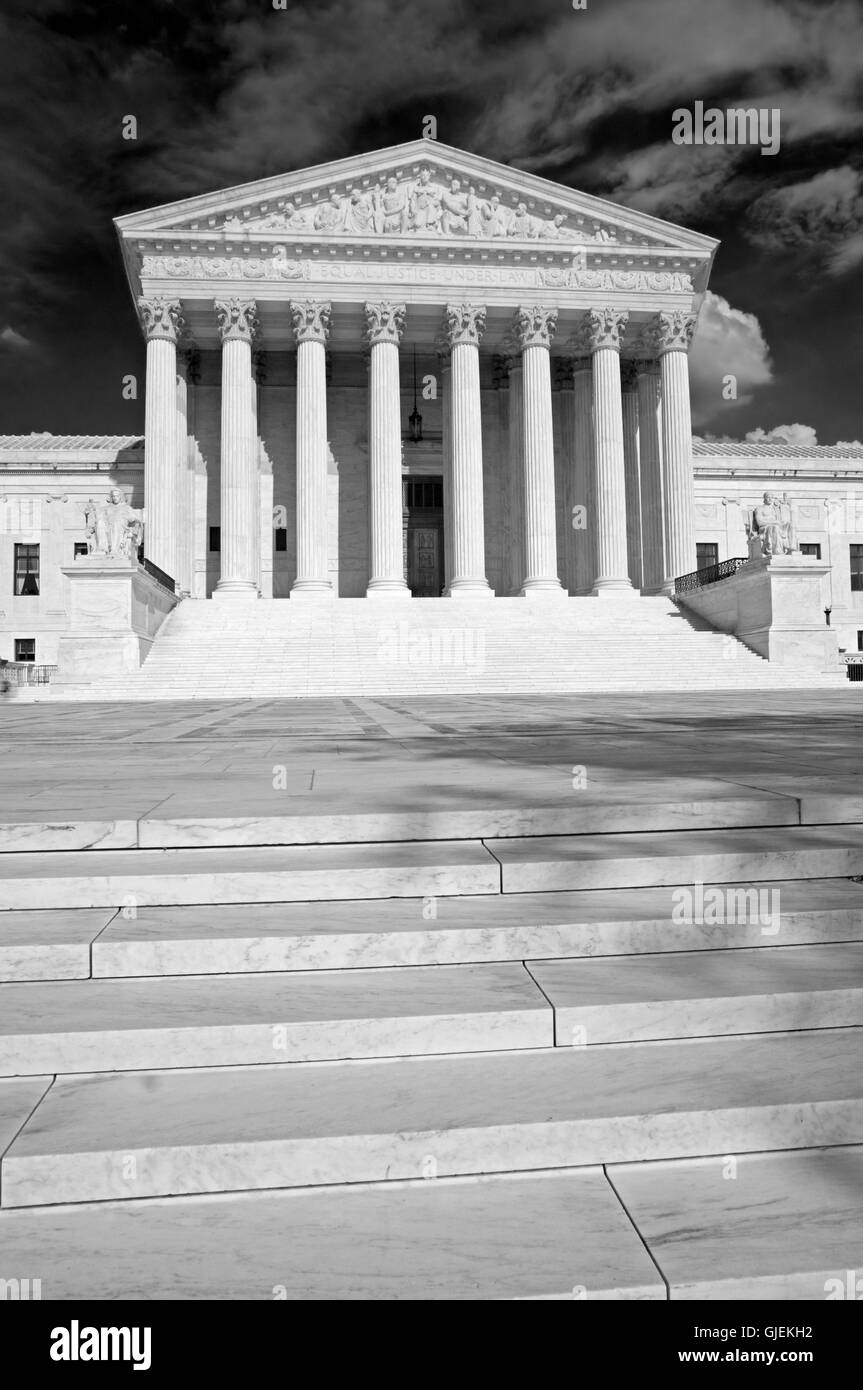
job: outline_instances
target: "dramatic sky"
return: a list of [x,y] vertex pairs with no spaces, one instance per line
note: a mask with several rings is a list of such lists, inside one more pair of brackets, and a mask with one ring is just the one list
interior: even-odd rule
[[[799,438],[829,443],[863,438],[863,3],[851,0],[594,0],[576,11],[571,0],[274,0],[123,0],[4,0],[0,29],[0,188],[0,432],[135,433],[143,428],[143,403],[122,400],[122,374],[143,371],[143,345],[118,255],[112,217],[152,205],[419,137],[424,115],[436,115],[440,140],[714,235],[722,242],[692,351],[694,417],[699,431],[728,436],[800,426]],[[751,106],[780,111],[781,150],[771,157],[756,147],[672,143],[672,111],[700,100],[708,107]],[[722,377],[729,372],[738,380],[738,400],[722,400]],[[123,116],[137,117],[138,140],[122,140]]]

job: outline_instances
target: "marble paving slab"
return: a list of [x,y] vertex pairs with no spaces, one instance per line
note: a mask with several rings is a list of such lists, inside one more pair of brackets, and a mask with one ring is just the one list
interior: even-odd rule
[[[703,1160],[610,1167],[609,1177],[668,1282],[672,1300],[775,1300],[842,1301],[863,1296],[863,1237],[863,1147],[838,1147],[771,1155],[742,1154]],[[777,1349],[792,1347],[790,1343],[776,1343]]]
[[2,1162],[2,1201],[9,1206],[419,1178],[434,1170],[440,1177],[863,1142],[863,1032],[842,1029],[823,1032],[463,1056],[61,1077]]
[[[634,953],[761,946],[767,940],[758,924],[747,922],[677,924],[673,919],[673,888],[655,888],[442,897],[432,903],[412,898],[339,902],[141,908],[133,920],[117,914],[92,947],[93,974],[97,976],[165,975],[443,964],[483,960],[522,960],[568,956],[614,956]],[[775,882],[781,905],[779,930],[769,941],[785,944],[863,939],[863,885],[845,879]],[[743,891],[761,886],[744,884]]]
[[[24,1078],[12,1078],[0,1080],[0,1156],[5,1152],[43,1097],[54,1079],[50,1076],[31,1076]],[[0,1181],[0,1197],[2,1197],[2,1181]]]
[[863,941],[830,945],[770,947],[725,951],[652,954],[594,960],[533,961],[528,968],[555,1009],[555,1037],[560,1046],[647,1040],[863,1025]]
[[548,1002],[520,963],[410,969],[178,978],[70,981],[0,985],[0,1075],[276,1063],[328,1059],[547,1047],[554,1044],[553,1017]]
[[9,854],[0,856],[0,910],[195,903],[242,902],[486,893],[499,891],[500,871],[497,861],[478,841],[438,841],[429,843],[176,850],[148,850],[70,853]]
[[676,836],[652,834],[566,836],[486,840],[485,844],[501,863],[503,891],[514,893],[558,889],[587,889],[703,883],[847,876],[863,874],[863,826],[823,827],[793,827],[696,831]]
[[115,916],[114,910],[99,910],[10,912],[0,913],[0,982],[85,978],[89,976],[91,943]]
[[0,1244],[9,1267],[40,1269],[45,1299],[371,1300],[665,1299],[665,1286],[601,1171],[393,1185],[381,1188],[289,1193],[266,1193],[31,1211],[0,1211]]

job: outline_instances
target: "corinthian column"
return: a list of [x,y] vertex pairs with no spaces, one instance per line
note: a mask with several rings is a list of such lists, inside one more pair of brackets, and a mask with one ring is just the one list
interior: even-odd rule
[[331,308],[329,303],[304,301],[290,303],[293,336],[297,344],[296,487],[297,574],[291,590],[291,598],[332,597],[333,591],[327,564],[327,459],[326,344],[328,339]]
[[177,396],[177,342],[182,323],[180,302],[161,298],[138,301],[147,343],[145,422],[145,556],[172,578],[176,578],[177,547],[176,526],[180,470],[178,445]]
[[524,552],[525,572],[520,593],[525,597],[566,597],[557,573],[557,551],[553,425],[551,390],[550,346],[556,327],[558,310],[539,306],[523,306],[516,310],[514,329],[522,364],[522,423],[524,478]]
[[643,590],[645,594],[661,594],[665,576],[664,561],[664,537],[659,368],[657,361],[643,360],[638,362],[637,386],[639,422],[639,445],[643,557]]
[[257,314],[255,301],[233,298],[214,301],[222,345],[221,430],[221,475],[220,508],[221,536],[220,575],[213,597],[257,598],[257,560],[258,494],[256,440],[252,391],[252,343],[257,331]]
[[401,425],[399,374],[399,344],[404,329],[406,309],[404,304],[384,303],[366,303],[365,308],[365,336],[370,348],[369,379],[370,405],[369,436],[370,474],[369,478],[371,571],[366,597],[410,596],[404,573]]
[[639,424],[637,382],[637,364],[633,359],[621,362],[622,415],[623,432],[626,512],[627,561],[629,577],[634,588],[641,590],[643,579],[641,514],[641,491],[639,471]]
[[628,568],[626,526],[626,490],[621,383],[619,353],[628,318],[628,313],[610,307],[588,311],[579,334],[579,340],[592,357],[596,525],[594,595],[610,589],[631,589]]
[[675,578],[693,571],[696,566],[696,553],[694,519],[694,488],[691,451],[692,441],[688,370],[688,353],[696,323],[696,316],[684,311],[661,312],[649,326],[649,340],[660,361],[662,401],[661,410],[664,502],[665,560],[663,592],[673,594]]
[[[571,514],[567,524],[573,527],[575,540],[575,590],[580,595],[588,594],[591,590],[595,573],[594,548],[595,530],[593,400],[592,366],[590,357],[573,358],[572,366],[574,394],[574,429],[572,471],[570,499],[573,506],[584,507],[584,513]],[[583,521],[584,525],[574,524]]]
[[479,344],[485,328],[486,307],[465,303],[450,303],[445,308],[444,337],[450,351],[451,404],[447,418],[450,429],[450,475],[452,482],[452,569],[447,595],[452,598],[469,597],[489,598],[493,596],[485,574],[482,437],[479,362]]
[[440,385],[442,433],[443,505],[444,589],[448,590],[452,575],[452,482],[451,459],[451,367],[449,346],[440,339],[437,348],[437,355]]

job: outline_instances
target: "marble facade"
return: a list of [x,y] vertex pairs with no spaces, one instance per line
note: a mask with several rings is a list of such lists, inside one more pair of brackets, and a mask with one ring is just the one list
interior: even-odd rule
[[[713,446],[691,438],[687,354],[717,242],[436,142],[417,142],[123,217],[117,222],[127,273],[147,345],[145,439],[62,439],[40,436],[0,439],[0,656],[14,658],[16,637],[35,636],[38,661],[52,662],[70,617],[67,569],[88,544],[87,503],[103,506],[112,488],[144,518],[146,556],[191,599],[329,599],[437,593],[451,598],[522,595],[540,602],[610,590],[668,593],[674,578],[699,566],[699,543],[721,560],[749,552],[745,520],[766,488],[789,495],[799,542],[822,547],[825,598],[843,646],[856,651],[863,626],[863,592],[851,587],[848,546],[863,544],[863,456],[823,448],[796,453],[781,446]],[[40,546],[40,595],[14,594],[14,546],[29,540]],[[414,509],[409,483],[440,484],[439,506]],[[430,579],[419,591],[415,566],[427,562]]]
[[[147,343],[145,481],[148,557],[194,597],[369,597],[417,592],[407,564],[405,476],[440,478],[442,538],[430,591],[450,597],[502,594],[541,598],[636,587],[668,593],[675,575],[695,567],[687,354],[717,242],[435,142],[420,141],[117,219],[127,272]],[[199,457],[207,475],[207,529],[219,527],[218,573],[201,572],[195,546],[197,487],[190,479]],[[662,462],[639,477],[638,434],[641,407],[650,414]],[[642,573],[641,512],[651,514],[665,541]],[[277,573],[271,520],[274,507],[285,519],[288,584]],[[408,430],[414,372],[421,383],[422,429]],[[552,385],[566,398],[554,409]]]

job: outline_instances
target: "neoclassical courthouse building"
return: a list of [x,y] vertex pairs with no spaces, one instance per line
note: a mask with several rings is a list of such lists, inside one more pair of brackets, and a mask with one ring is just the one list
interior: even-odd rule
[[747,526],[764,492],[788,496],[800,550],[824,563],[823,596],[843,648],[863,650],[863,453],[832,448],[717,444],[692,439],[687,356],[717,245],[713,239],[435,142],[420,141],[120,217],[115,225],[147,347],[145,436],[138,438],[24,436],[0,438],[0,657],[52,665],[70,622],[69,588],[76,567],[95,563],[105,549],[92,520],[114,490],[140,515],[150,572],[185,601],[325,603],[343,598],[444,597],[450,600],[520,596],[543,608],[571,596],[671,593],[675,578],[748,553]]

